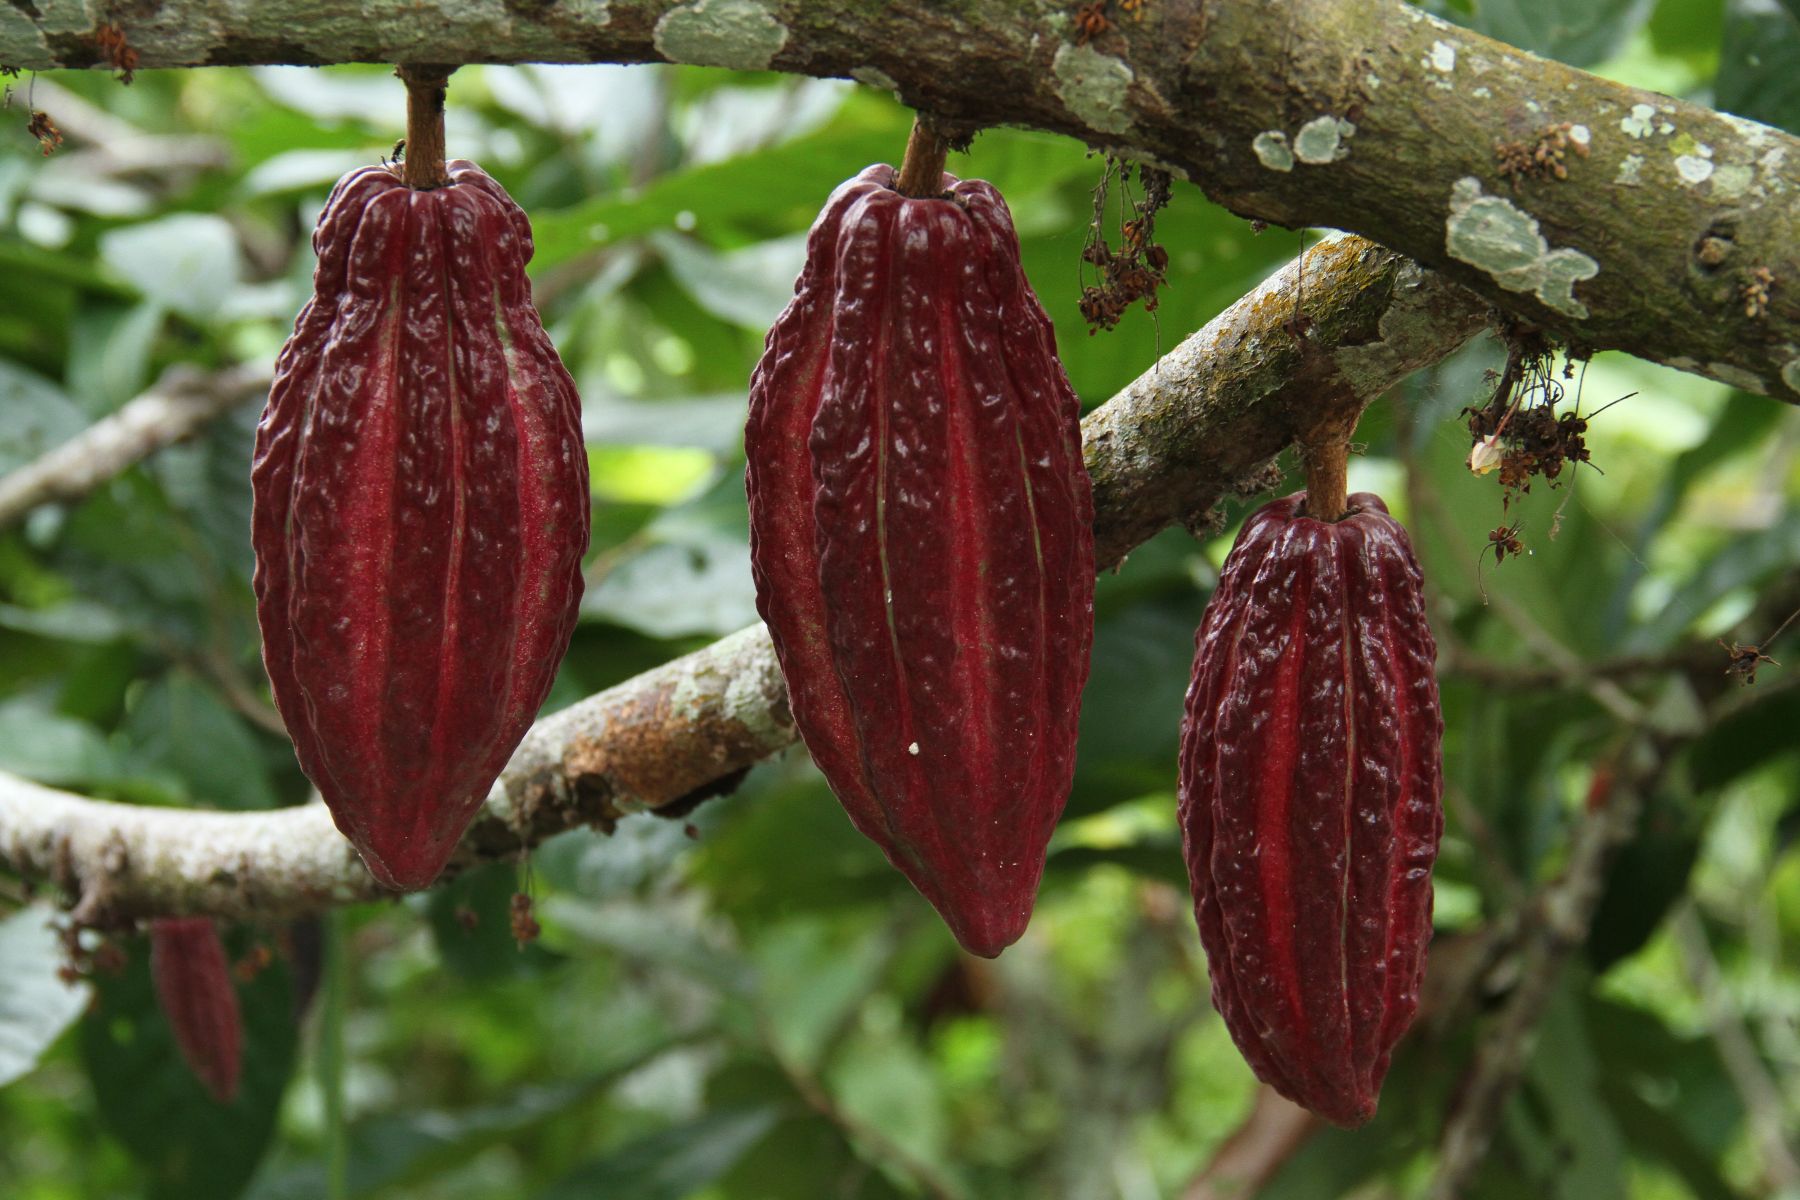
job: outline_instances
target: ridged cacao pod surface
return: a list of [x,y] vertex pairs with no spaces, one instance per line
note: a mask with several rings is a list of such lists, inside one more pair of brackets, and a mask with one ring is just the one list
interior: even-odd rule
[[1056,356],[1053,329],[1024,277],[1009,212],[991,185],[943,175],[944,197],[910,198],[893,189],[893,168],[877,164],[837,189],[813,227],[795,297],[773,327],[752,379],[746,440],[753,568],[759,609],[774,638],[800,735],[852,820],[936,907],[966,949],[991,957],[1020,936],[1033,906],[1049,837],[1071,787],[1079,698],[1088,671],[1094,578],[1091,493],[1081,454],[1078,403]]
[[151,922],[151,968],[156,995],[184,1062],[217,1102],[228,1105],[236,1096],[240,1077],[243,1031],[235,985],[216,926],[209,918],[163,918]]
[[1431,926],[1431,872],[1441,831],[1441,715],[1419,569],[1407,535],[1375,495],[1353,494],[1346,518],[1331,524],[1302,515],[1304,492],[1264,505],[1244,523],[1199,629],[1181,742],[1180,816],[1200,935],[1208,958],[1214,1004],[1255,1073],[1283,1094],[1338,1125],[1357,1126],[1372,1117],[1393,1047],[1415,1017]]
[[413,191],[388,167],[361,168],[339,180],[316,226],[314,293],[277,361],[275,381],[258,432],[253,470],[255,583],[266,667],[301,765],[379,882],[406,891],[434,880],[541,705],[571,635],[582,590],[581,561],[588,538],[588,484],[578,396],[538,318],[524,269],[533,247],[527,218],[498,185],[471,162],[449,162],[447,186]]

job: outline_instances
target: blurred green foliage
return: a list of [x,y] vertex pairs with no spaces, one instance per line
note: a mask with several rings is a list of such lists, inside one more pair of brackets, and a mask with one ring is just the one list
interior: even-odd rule
[[[546,844],[525,869],[489,866],[422,897],[344,914],[349,967],[331,995],[343,1023],[344,1195],[430,1197],[1176,1197],[1250,1109],[1255,1084],[1213,1013],[1182,879],[1173,801],[1176,728],[1196,624],[1230,535],[1200,543],[1171,530],[1103,581],[1077,784],[1030,934],[995,964],[961,958],[930,910],[850,827],[800,750],[753,771],[743,789],[676,822],[646,816]],[[838,83],[655,67],[465,68],[452,80],[448,144],[498,177],[534,218],[536,296],[583,397],[597,508],[588,600],[550,706],[572,701],[753,621],[739,447],[746,378],[800,264],[805,229],[832,186],[902,148],[910,116],[887,95]],[[20,466],[125,402],[172,364],[220,365],[272,356],[309,288],[308,231],[334,178],[389,151],[404,110],[400,85],[383,69],[144,72],[127,88],[100,74],[12,81],[0,153],[0,473]],[[1768,666],[1754,690],[1660,774],[1637,838],[1615,865],[1583,968],[1564,978],[1477,1190],[1481,1197],[1750,1197],[1782,1180],[1753,1119],[1800,1125],[1800,760],[1792,672]],[[1478,399],[1499,350],[1487,340],[1400,388],[1366,418],[1350,483],[1383,493],[1419,541],[1441,641],[1504,672],[1543,665],[1511,612],[1564,645],[1596,676],[1621,658],[1768,634],[1741,622],[1800,561],[1800,423],[1777,403],[1616,356],[1600,356],[1569,387],[1585,411],[1632,392],[1590,431],[1595,465],[1502,511],[1495,481],[1470,475],[1458,410]],[[247,525],[251,405],[68,505],[45,506],[0,538],[0,768],[100,798],[247,809],[302,802],[307,791],[266,697],[251,606]],[[0,1171],[0,1195],[21,1200],[147,1195],[268,1200],[326,1195],[333,1138],[317,1015],[318,929],[307,925],[234,930],[235,952],[274,961],[240,992],[251,1037],[244,1096],[223,1112],[186,1075],[150,1001],[142,941],[124,938],[124,973],[95,976],[87,1019],[53,981],[60,953],[34,910],[0,923],[0,1080]],[[1593,767],[1618,743],[1619,722],[1581,688],[1445,671],[1449,823],[1437,881],[1444,940],[1515,914],[1524,890],[1559,870]],[[1160,310],[1091,337],[1075,309],[1101,160],[1061,138],[994,129],[950,168],[996,182],[1014,208],[1027,270],[1055,321],[1071,379],[1091,407],[1301,248],[1299,234],[1251,229],[1183,185],[1156,227],[1172,263]],[[1438,11],[1534,50],[1800,130],[1797,9],[1739,0],[1448,0]],[[1373,1126],[1315,1135],[1267,1187],[1274,1197],[1419,1194],[1479,1025],[1474,1018],[1407,1045]],[[1623,674],[1628,693],[1655,714],[1683,712],[1678,673]],[[521,885],[536,897],[543,938],[520,951],[507,912]],[[1498,565],[1484,555],[1490,529],[1517,516],[1530,554]],[[68,143],[46,158],[23,130],[27,105],[49,111]],[[0,910],[27,898],[0,876]],[[1104,219],[1117,242],[1118,189]]]

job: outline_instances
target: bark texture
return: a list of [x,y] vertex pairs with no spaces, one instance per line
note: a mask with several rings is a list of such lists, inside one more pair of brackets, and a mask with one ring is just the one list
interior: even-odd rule
[[[1448,274],[1513,314],[1590,348],[1615,348],[1791,402],[1800,402],[1800,249],[1800,140],[1776,130],[1549,62],[1432,17],[1398,0],[1154,0],[1086,35],[1074,25],[1075,4],[1025,0],[581,0],[541,5],[480,0],[376,0],[350,9],[285,0],[247,6],[219,0],[153,0],[112,17],[143,68],[231,64],[381,62],[677,62],[861,79],[949,122],[1042,128],[1168,167],[1235,212],[1288,226],[1325,225],[1363,234]],[[0,5],[0,64],[32,69],[110,66],[97,18],[73,0]]]

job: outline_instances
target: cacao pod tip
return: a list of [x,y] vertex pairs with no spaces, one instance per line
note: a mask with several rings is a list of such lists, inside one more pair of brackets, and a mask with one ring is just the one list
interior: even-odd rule
[[441,874],[455,845],[437,847],[424,838],[387,846],[373,844],[376,839],[368,839],[359,848],[363,862],[377,882],[385,889],[402,893],[421,891],[430,887]]
[[959,912],[947,904],[933,901],[960,946],[970,954],[987,959],[994,959],[1021,937],[1029,918],[1029,908],[1022,914],[995,915],[981,911],[980,906],[971,906],[967,912]]

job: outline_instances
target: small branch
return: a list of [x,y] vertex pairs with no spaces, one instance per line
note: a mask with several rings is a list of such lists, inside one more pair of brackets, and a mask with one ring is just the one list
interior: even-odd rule
[[910,198],[936,198],[944,194],[943,178],[949,147],[947,141],[931,128],[926,118],[921,115],[916,117],[910,133],[903,160],[894,184],[895,190]]
[[42,503],[77,500],[155,451],[193,435],[204,424],[236,405],[266,392],[271,376],[264,367],[240,366],[209,374],[184,366],[170,368],[155,386],[67,442],[0,479],[0,531],[16,523]]
[[1642,738],[1643,759],[1629,768],[1630,779],[1621,778],[1625,765],[1591,796],[1586,820],[1576,829],[1563,875],[1543,887],[1521,925],[1518,982],[1483,1037],[1442,1135],[1437,1173],[1428,1194],[1431,1200],[1454,1200],[1463,1195],[1484,1162],[1494,1128],[1529,1063],[1538,1026],[1555,991],[1563,966],[1585,941],[1614,853],[1633,836],[1642,804],[1641,790],[1651,784],[1661,772],[1663,758]]
[[[1095,487],[1097,564],[1116,568],[1133,547],[1175,521],[1201,521],[1222,495],[1263,486],[1267,464],[1294,436],[1308,398],[1365,403],[1414,369],[1448,355],[1482,327],[1488,310],[1468,294],[1382,248],[1350,237],[1315,247],[1304,260],[1311,347],[1304,355],[1283,332],[1301,265],[1279,272],[1167,356],[1084,422],[1085,460]],[[795,741],[783,681],[765,631],[758,625],[539,720],[515,754],[459,851],[457,863],[508,858],[568,827],[609,824],[627,813],[673,806],[730,788],[735,775]],[[54,880],[70,892],[101,896],[100,911],[116,918],[192,912],[231,917],[295,915],[380,894],[320,806],[274,812],[199,812],[98,802],[0,775],[0,862],[26,878]]]
[[1258,1085],[1252,1110],[1227,1138],[1183,1193],[1183,1200],[1248,1200],[1259,1192],[1315,1131],[1323,1127],[1323,1122],[1306,1109],[1283,1098],[1268,1085]]
[[395,70],[407,87],[407,131],[402,173],[405,184],[415,190],[428,190],[444,186],[449,182],[445,161],[444,107],[448,76],[456,66],[403,64]]
[[1586,663],[1574,674],[1552,666],[1507,663],[1475,653],[1446,638],[1440,645],[1439,674],[1464,677],[1494,688],[1530,691],[1546,689],[1585,690],[1590,679],[1621,680],[1677,671],[1686,673],[1717,668],[1724,658],[1715,641],[1695,642],[1664,654],[1626,656]]
[[1769,1074],[1751,1036],[1725,991],[1721,972],[1690,898],[1678,905],[1669,923],[1690,982],[1699,993],[1714,1039],[1727,1072],[1744,1104],[1770,1194],[1786,1194],[1800,1188],[1800,1162],[1789,1140],[1792,1125],[1779,1087]]

